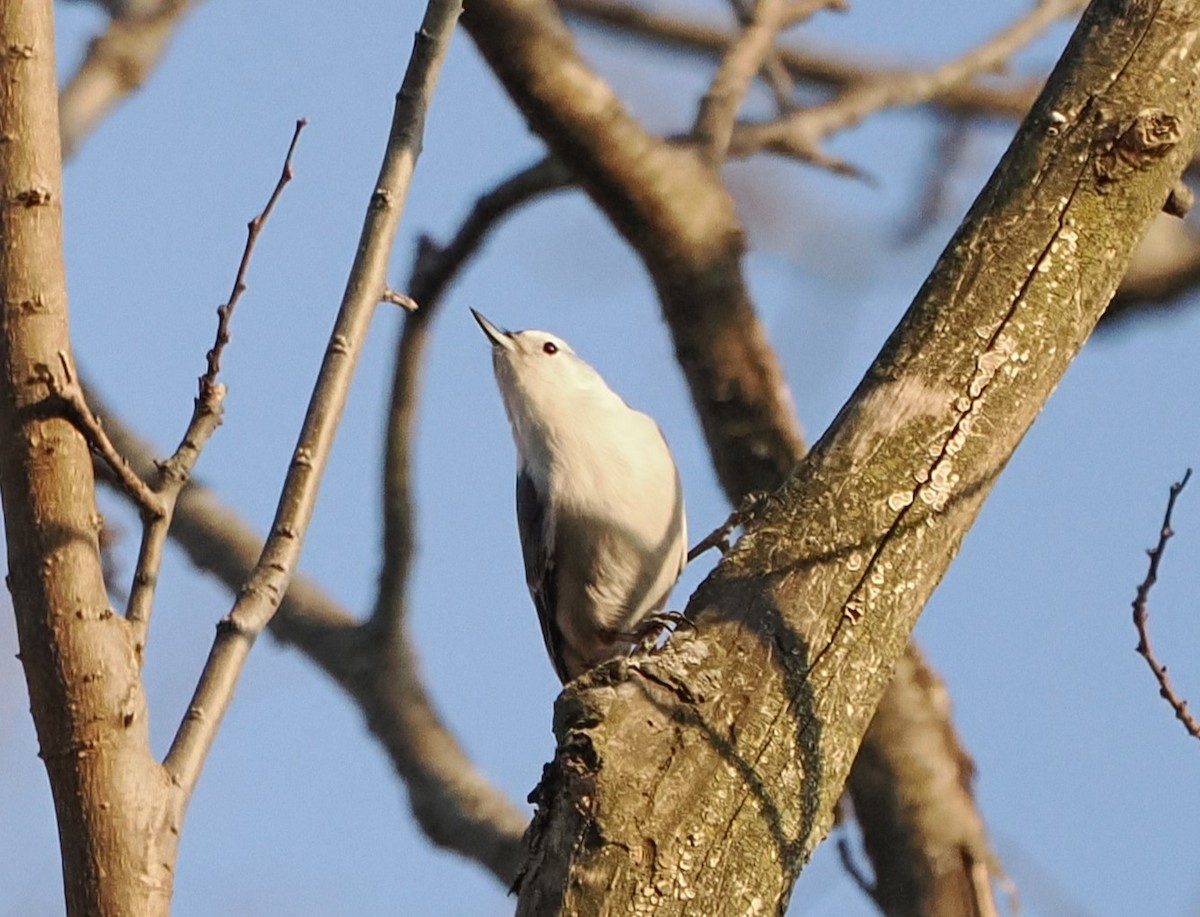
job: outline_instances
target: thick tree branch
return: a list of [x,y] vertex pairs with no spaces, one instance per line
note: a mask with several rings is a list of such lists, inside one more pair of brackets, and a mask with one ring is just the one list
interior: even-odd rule
[[905,318],[846,407],[769,509],[694,596],[689,608],[698,627],[657,654],[603,669],[567,688],[556,712],[559,753],[542,786],[532,837],[533,858],[521,889],[520,913],[540,913],[631,909],[650,895],[662,913],[682,913],[693,899],[743,912],[747,899],[773,911],[785,901],[800,866],[827,829],[834,799],[912,625],[999,472],[1110,298],[1137,238],[1160,208],[1197,142],[1197,74],[1187,48],[1200,28],[1200,14],[1189,2],[1133,3],[1094,3],[1010,150]]
[[972,878],[979,869],[994,877],[1003,875],[988,840],[986,828],[975,807],[973,791],[974,764],[959,743],[950,719],[950,699],[944,685],[910,643],[863,739],[847,784],[876,877],[869,894],[884,914],[957,915],[995,913],[988,881],[982,887]]
[[222,621],[194,695],[163,764],[180,791],[178,818],[181,819],[251,646],[276,611],[285,594],[316,499],[317,490],[371,318],[386,289],[387,261],[420,149],[426,111],[454,25],[461,11],[461,0],[430,0],[395,106],[391,132],[342,301],[286,478],[273,524],[259,560],[227,617]]
[[75,917],[165,914],[172,887],[172,870],[177,838],[161,830],[169,795],[166,777],[150,753],[146,705],[131,628],[108,607],[97,537],[99,525],[88,445],[54,395],[52,378],[71,364],[62,246],[61,175],[56,99],[51,0],[16,0],[0,4],[0,137],[0,297],[0,476],[8,557],[8,578],[33,717],[57,815],[67,913]]

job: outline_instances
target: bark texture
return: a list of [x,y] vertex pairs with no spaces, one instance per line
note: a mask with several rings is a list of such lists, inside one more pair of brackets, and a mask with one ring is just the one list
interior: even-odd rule
[[1104,1],[1090,7],[1040,100],[906,316],[839,417],[776,498],[690,602],[697,629],[677,635],[662,652],[604,668],[566,690],[555,713],[559,750],[541,785],[519,913],[768,913],[782,911],[797,873],[826,830],[851,762],[921,608],[948,565],[991,485],[1110,299],[1138,238],[1162,205],[1196,143],[1197,75],[1192,54],[1200,12],[1191,4]]
[[86,442],[65,416],[58,394],[71,365],[65,282],[61,251],[61,177],[50,0],[16,0],[0,5],[0,204],[0,455],[0,481],[7,538],[9,585],[15,607],[20,651],[42,758],[48,773],[58,821],[68,914],[92,916],[165,913],[171,889],[175,836],[164,830],[166,793],[164,776],[150,754],[145,699],[139,679],[139,658],[127,622],[109,608],[101,572],[91,462]]

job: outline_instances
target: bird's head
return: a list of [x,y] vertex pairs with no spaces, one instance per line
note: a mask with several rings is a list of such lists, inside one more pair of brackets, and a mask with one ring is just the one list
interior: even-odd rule
[[607,386],[597,372],[577,355],[566,341],[549,332],[535,329],[511,331],[500,328],[473,308],[472,314],[492,345],[493,362],[497,381],[506,399],[515,395],[540,403],[558,397],[571,398],[592,390],[607,391]]
[[519,439],[529,441],[529,437],[553,437],[560,424],[578,424],[581,410],[585,413],[592,407],[625,406],[592,367],[576,355],[572,348],[559,337],[542,330],[509,331],[501,328],[472,308],[473,316],[491,343],[495,376],[510,420]]

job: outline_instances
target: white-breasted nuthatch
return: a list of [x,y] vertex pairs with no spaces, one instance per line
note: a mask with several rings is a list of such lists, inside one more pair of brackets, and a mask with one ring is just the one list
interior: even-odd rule
[[639,624],[662,608],[685,563],[687,551],[683,496],[678,472],[661,430],[650,417],[629,407],[563,340],[542,330],[505,331],[472,308],[473,315],[492,344],[494,373],[513,432],[517,455],[517,515],[527,581],[554,670],[564,683],[598,664],[627,651],[638,638]]

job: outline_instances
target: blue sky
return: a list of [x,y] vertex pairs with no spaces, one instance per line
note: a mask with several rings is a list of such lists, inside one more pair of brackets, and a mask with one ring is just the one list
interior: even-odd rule
[[[1177,726],[1138,656],[1128,610],[1171,483],[1200,458],[1200,308],[1103,336],[1086,347],[1009,465],[916,630],[953,697],[957,724],[978,765],[982,809],[1030,914],[1197,915],[1200,747]],[[166,451],[182,431],[220,303],[228,293],[248,220],[270,192],[296,116],[311,119],[296,158],[297,175],[261,241],[225,361],[226,417],[197,472],[261,530],[267,526],[352,255],[420,7],[363,0],[350,16],[337,3],[211,0],[190,17],[160,72],[87,143],[66,173],[66,250],[77,358],[129,420]],[[705,533],[726,514],[643,269],[580,194],[563,194],[529,208],[504,226],[451,293],[436,326],[416,454],[421,548],[412,593],[414,639],[436,703],[485,772],[522,801],[551,753],[550,711],[557,688],[523,582],[512,504],[512,445],[491,376],[488,348],[466,309],[475,305],[504,326],[548,328],[568,339],[632,403],[659,419],[681,465],[691,532]],[[177,871],[176,915],[510,914],[514,902],[477,866],[431,848],[411,821],[403,790],[355,711],[311,664],[264,639],[255,650],[189,812]],[[886,114],[830,145],[874,176],[867,186],[780,161],[737,165],[730,173],[754,248],[747,271],[811,441],[833,417],[903,311],[1007,141],[1006,128],[975,131],[950,189],[953,212],[913,244],[898,244],[936,128],[926,114]],[[446,237],[479,193],[537,156],[540,149],[460,33],[446,62],[393,264],[400,285],[418,233]],[[369,607],[379,562],[377,497],[382,415],[398,315],[379,309],[304,552],[303,568],[352,610]],[[0,620],[0,916],[61,913],[53,808],[32,733],[10,615]],[[146,665],[155,749],[165,749],[230,597],[172,551],[163,578]],[[818,16],[807,33],[831,47],[860,46],[894,61],[936,61],[966,48],[1026,6],[863,1],[848,14]],[[1152,608],[1151,631],[1180,689],[1200,704],[1197,560],[1200,556],[1200,490],[1184,495]],[[637,113],[662,131],[684,128],[709,69],[681,57],[664,64],[637,45],[588,33],[583,46]],[[820,915],[874,914],[824,846],[797,886],[793,912]],[[84,5],[60,6],[60,73],[69,72],[100,19]],[[106,496],[104,512],[126,532],[117,554],[128,567],[136,552],[136,520]],[[1029,73],[1050,65],[1067,33],[1061,29],[1019,60]],[[711,561],[687,571],[672,604],[680,607]],[[720,19],[726,6],[705,0],[696,12]]]

